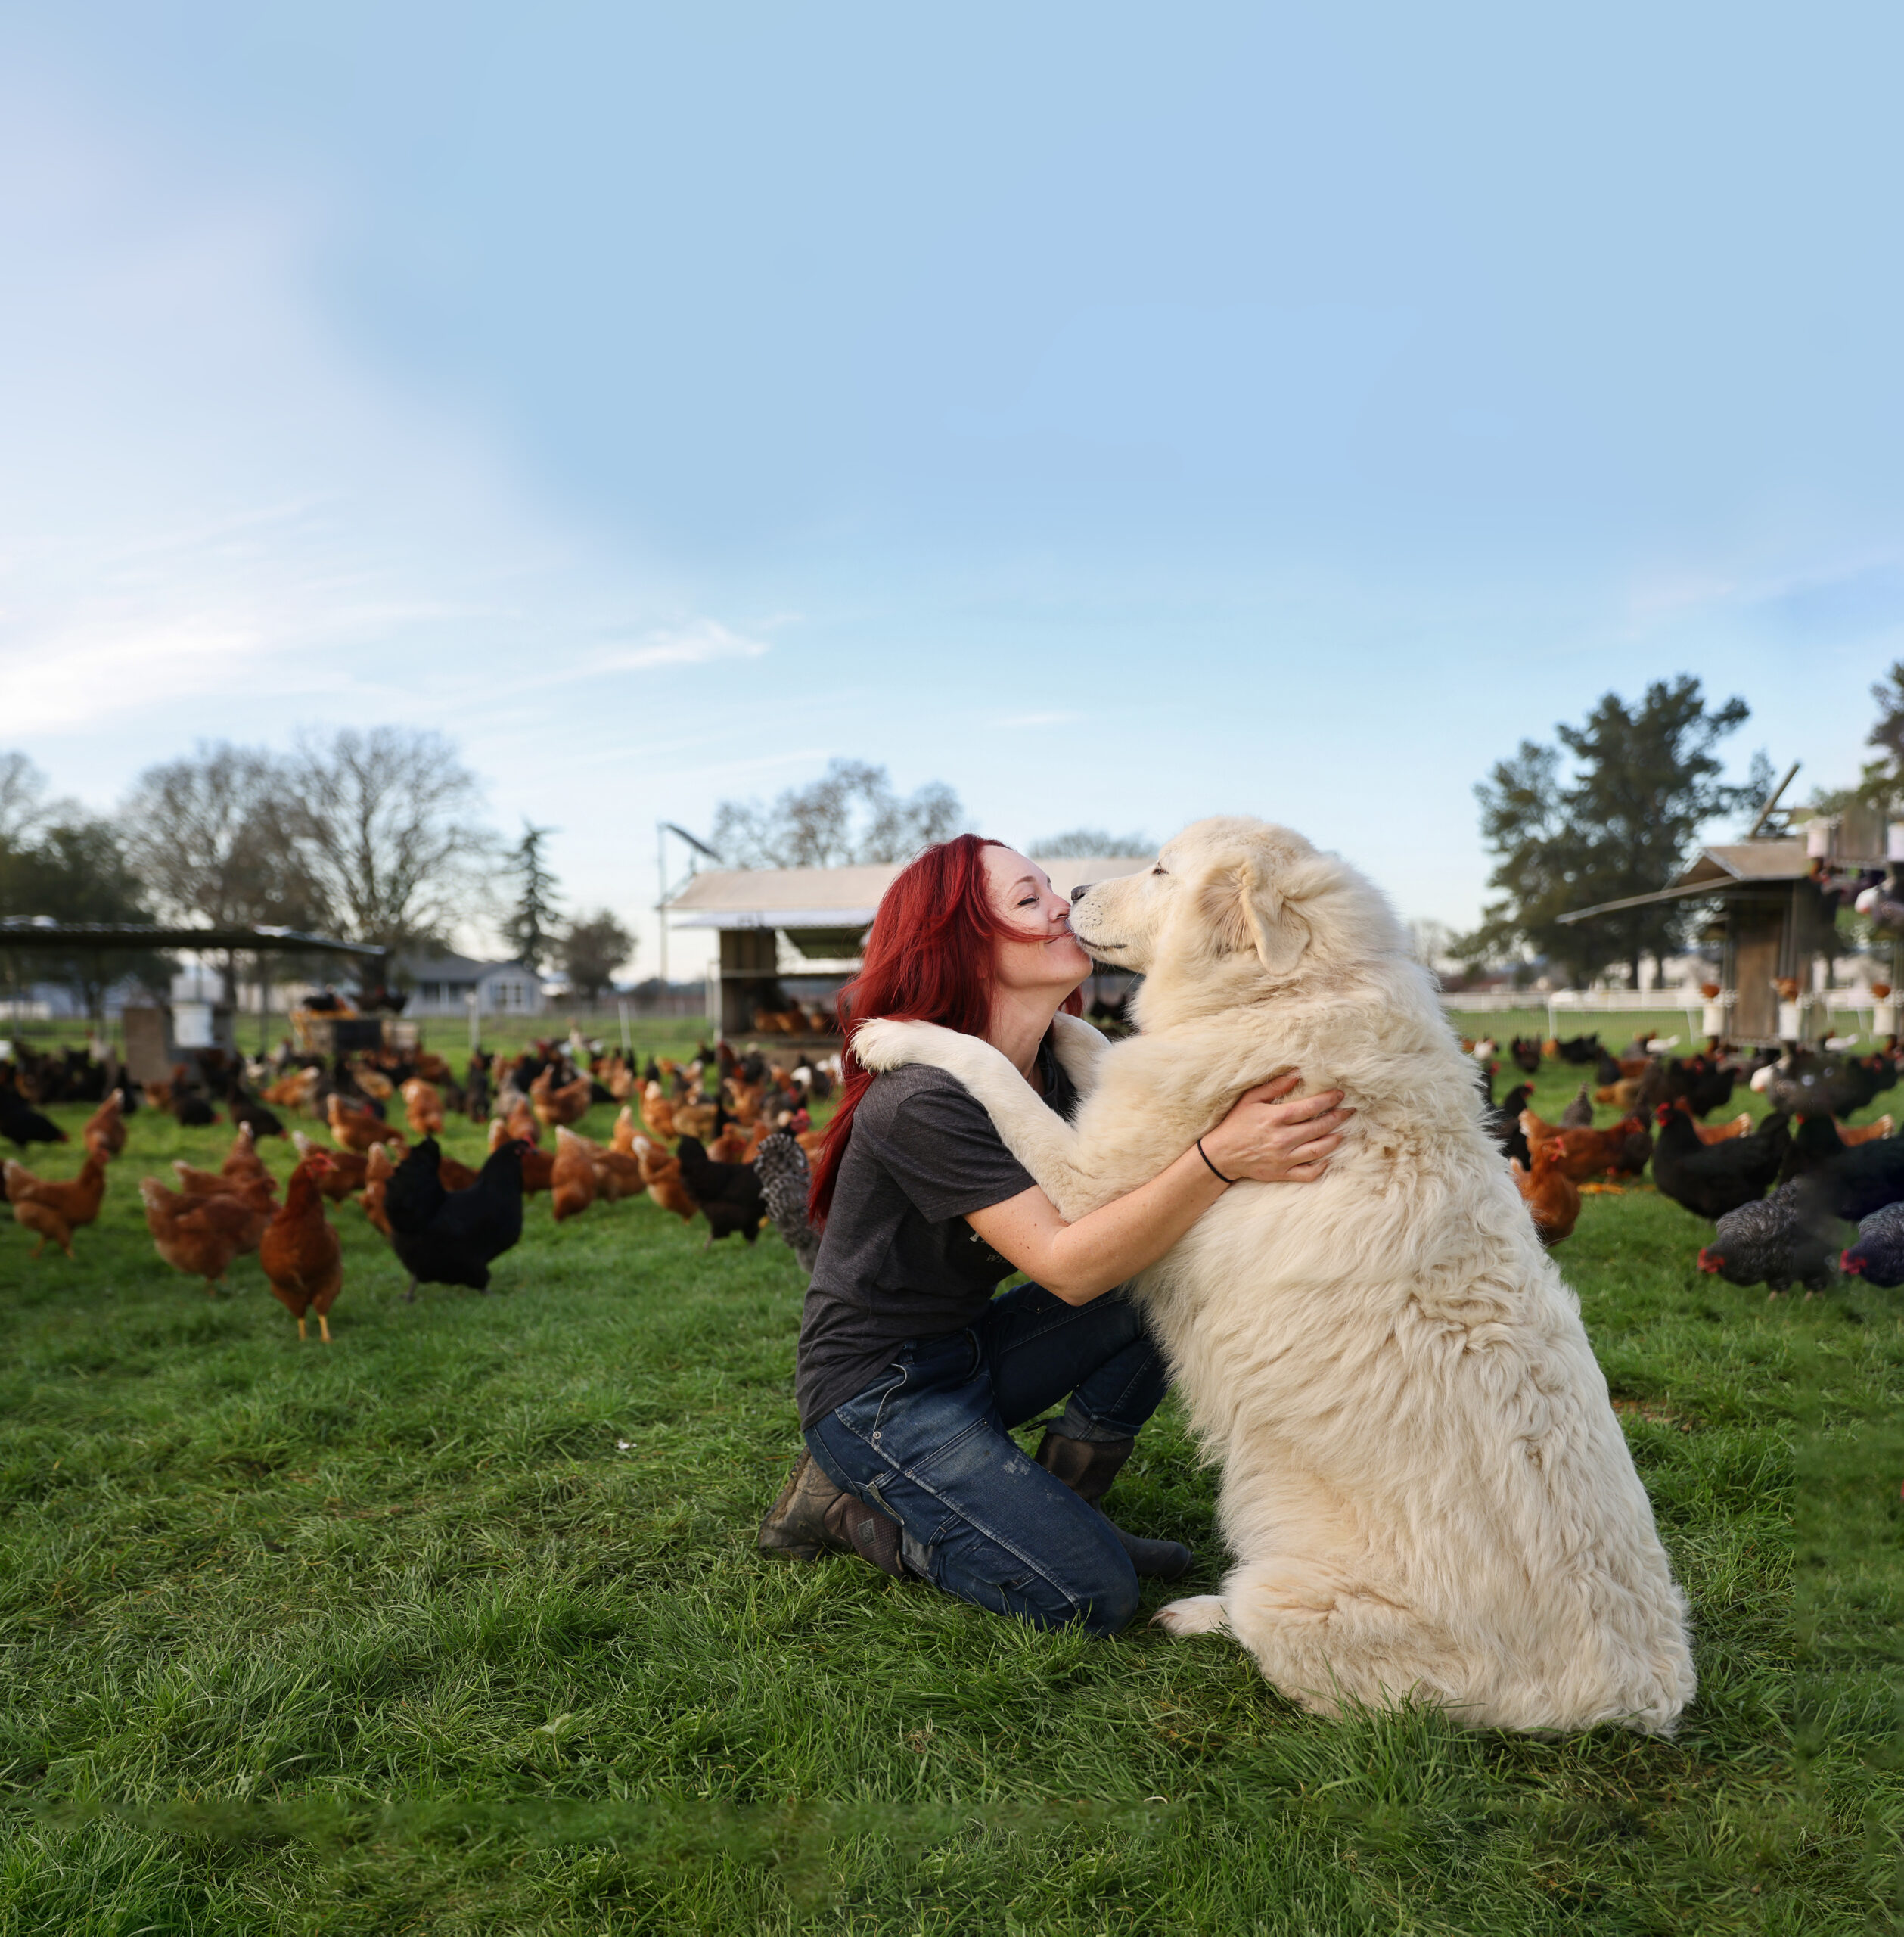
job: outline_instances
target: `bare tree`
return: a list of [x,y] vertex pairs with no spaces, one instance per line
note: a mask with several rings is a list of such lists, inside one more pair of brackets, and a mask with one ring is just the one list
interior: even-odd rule
[[25,754],[15,751],[0,753],[0,847],[13,846],[39,832],[55,822],[77,822],[86,818],[84,811],[76,801],[48,798],[46,776]]
[[481,897],[480,863],[495,852],[495,839],[481,824],[482,794],[476,779],[461,765],[452,744],[434,732],[386,726],[364,731],[343,729],[325,739],[304,737],[287,764],[286,826],[305,867],[340,925],[354,938],[393,948],[439,940]]
[[944,783],[931,782],[903,800],[893,793],[885,768],[862,762],[834,760],[822,776],[803,788],[787,789],[771,805],[754,801],[723,801],[716,807],[712,844],[729,864],[744,867],[831,866],[857,863],[902,860],[958,831],[963,815],[957,795]]
[[1148,836],[1139,832],[1117,835],[1099,829],[1086,827],[1073,829],[1035,841],[1027,851],[1032,858],[1086,858],[1144,856],[1155,851]]
[[[138,776],[117,816],[128,861],[146,893],[167,919],[225,928],[275,925],[309,931],[328,924],[321,891],[304,867],[286,823],[284,777],[278,762],[262,750],[200,742],[193,756],[149,766]],[[238,986],[241,951],[224,950],[226,984],[235,996]],[[261,987],[267,969],[262,953],[255,959]]]

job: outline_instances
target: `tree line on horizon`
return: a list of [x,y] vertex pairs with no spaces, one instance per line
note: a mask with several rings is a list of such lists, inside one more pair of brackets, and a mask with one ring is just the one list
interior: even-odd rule
[[[277,927],[410,951],[444,947],[460,923],[487,918],[530,968],[558,967],[584,999],[598,999],[635,942],[610,910],[584,911],[564,920],[542,845],[552,830],[526,825],[520,841],[508,844],[487,825],[483,791],[449,741],[433,732],[385,726],[302,736],[287,754],[216,742],[144,770],[110,816],[48,796],[44,778],[22,753],[0,753],[0,919],[48,917],[62,922],[141,923],[228,928]],[[0,942],[0,979],[14,989],[43,981],[68,985],[96,1016],[108,987],[126,976],[163,985],[171,966],[159,951],[6,950]],[[276,956],[278,972],[314,977],[335,972],[324,957]],[[242,950],[222,950],[228,984],[236,988],[248,961]],[[250,959],[253,978],[266,966]]]
[[[458,925],[486,919],[531,968],[557,968],[583,1000],[598,1000],[635,950],[635,938],[607,908],[564,915],[545,845],[556,830],[528,823],[512,843],[489,827],[481,786],[440,734],[383,726],[303,736],[284,754],[219,742],[144,769],[110,816],[48,797],[44,779],[22,753],[0,753],[0,919],[285,928],[411,952],[443,947]],[[1620,964],[1638,985],[1642,962],[1684,947],[1701,917],[1675,903],[1623,910],[1590,922],[1562,923],[1566,913],[1664,887],[1716,822],[1757,810],[1771,791],[1772,765],[1761,750],[1743,784],[1726,781],[1719,747],[1750,717],[1743,698],[1710,703],[1695,676],[1654,681],[1635,702],[1610,692],[1550,743],[1527,739],[1476,786],[1483,839],[1494,859],[1481,922],[1447,946],[1469,965],[1543,959],[1580,984]],[[902,860],[967,825],[958,794],[938,781],[900,797],[883,766],[835,758],[822,776],[766,802],[725,799],[716,806],[710,844],[725,867],[815,867]],[[80,950],[59,956],[0,947],[0,983],[64,982],[97,1015],[107,987],[128,975],[157,983],[170,973],[161,955]],[[1853,787],[1813,797],[1827,811],[1856,799],[1904,813],[1904,661],[1871,689],[1879,715],[1868,740],[1878,753]],[[1081,826],[1027,844],[1042,857],[1151,851],[1147,836]],[[284,958],[280,973],[322,974],[321,964]],[[229,951],[225,972],[238,985],[241,952]]]
[[[286,754],[220,742],[144,769],[109,816],[49,797],[45,779],[21,752],[0,753],[0,919],[48,916],[61,922],[151,923],[228,928],[276,927],[412,952],[447,947],[452,931],[473,921],[492,926],[512,956],[537,972],[553,966],[585,1003],[598,1001],[635,950],[636,939],[607,908],[564,914],[547,845],[555,829],[527,822],[512,843],[489,827],[482,788],[442,735],[384,726],[301,736]],[[901,798],[882,766],[836,758],[820,777],[772,801],[723,800],[716,808],[713,841],[725,866],[816,866],[903,860],[966,824],[958,795],[940,782]],[[8,950],[0,941],[0,987],[52,981],[72,987],[89,1015],[99,1015],[107,989],[127,976],[162,986],[172,968],[160,951]],[[232,949],[221,952],[228,987],[269,973],[314,979],[335,972],[331,959],[280,950],[268,962]],[[1042,854],[1145,851],[1145,838],[1078,828],[1032,845]]]

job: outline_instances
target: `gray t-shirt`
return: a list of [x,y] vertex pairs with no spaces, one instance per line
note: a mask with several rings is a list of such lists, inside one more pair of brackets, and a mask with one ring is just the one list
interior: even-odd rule
[[[796,1396],[803,1429],[865,1390],[887,1369],[902,1344],[964,1330],[983,1316],[999,1281],[1014,1270],[963,1220],[968,1214],[1020,1195],[1036,1182],[1005,1148],[985,1109],[955,1077],[935,1068],[915,1065],[876,1077],[857,1109],[806,1302],[798,1351]],[[1045,1103],[1069,1120],[1078,1098],[1047,1037],[1039,1056]]]

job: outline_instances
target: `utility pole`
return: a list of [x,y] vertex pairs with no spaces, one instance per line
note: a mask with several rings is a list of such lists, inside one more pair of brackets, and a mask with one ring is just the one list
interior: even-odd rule
[[689,870],[691,878],[697,871],[697,857],[704,856],[719,865],[722,859],[715,850],[679,825],[665,819],[657,822],[657,902],[655,906],[660,928],[659,954],[660,975],[663,998],[669,987],[666,908],[668,894],[665,860],[665,838],[672,832],[690,848]]

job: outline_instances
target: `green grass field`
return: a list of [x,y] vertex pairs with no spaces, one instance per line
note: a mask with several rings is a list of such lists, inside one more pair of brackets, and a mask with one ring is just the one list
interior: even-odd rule
[[[76,1261],[29,1258],[29,1234],[0,1223],[0,1932],[1857,1932],[1896,1927],[1904,1799],[1899,1736],[1904,1292],[1770,1302],[1696,1273],[1698,1222],[1650,1191],[1593,1198],[1563,1251],[1694,1612],[1701,1695],[1676,1741],[1475,1736],[1418,1713],[1324,1723],[1291,1709],[1222,1638],[1173,1643],[1141,1625],[1111,1643],[1027,1632],[841,1559],[803,1568],[759,1558],[752,1535],[797,1444],[790,1386],[801,1281],[777,1239],[716,1246],[638,1199],[555,1229],[540,1198],[490,1297],[433,1289],[403,1304],[403,1274],[353,1205],[335,1211],[347,1261],[331,1348],[303,1345],[250,1258],[216,1303],[157,1260],[140,1218],[135,1182],[178,1154],[215,1164],[228,1138],[141,1113]],[[1166,1409],[1112,1497],[1127,1525],[1197,1544],[1199,1590],[1216,1581],[1211,1483]],[[1555,1115],[1578,1080],[1549,1068],[1536,1106]],[[77,1145],[33,1162],[70,1175]]]

